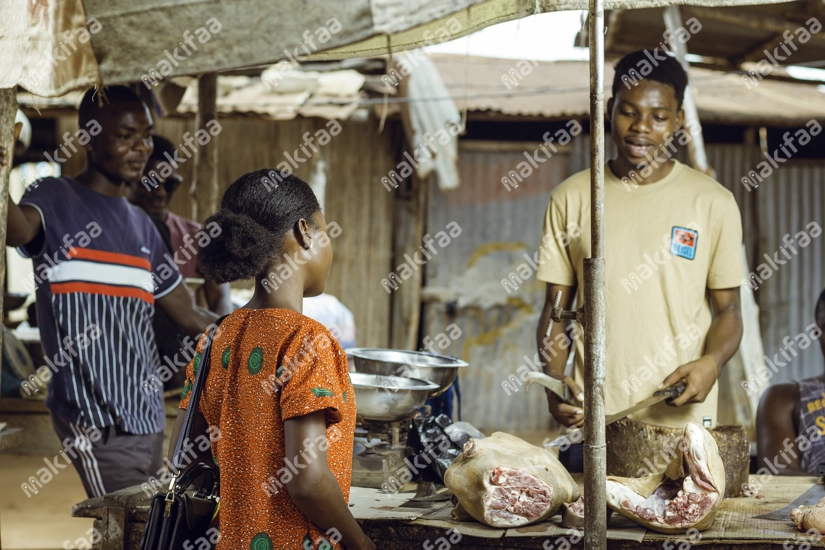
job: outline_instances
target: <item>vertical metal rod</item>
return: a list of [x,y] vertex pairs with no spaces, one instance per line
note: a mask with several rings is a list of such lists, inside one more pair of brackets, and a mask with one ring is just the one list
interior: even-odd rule
[[584,465],[585,521],[584,550],[606,550],[606,459],[604,397],[605,355],[604,231],[604,15],[603,0],[589,0],[590,87],[591,101],[590,107],[591,183],[591,257],[584,259],[584,409],[585,413],[584,432]]

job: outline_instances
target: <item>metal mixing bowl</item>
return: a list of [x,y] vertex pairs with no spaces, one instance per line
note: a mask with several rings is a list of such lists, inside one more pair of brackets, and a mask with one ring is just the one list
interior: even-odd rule
[[351,348],[345,352],[354,359],[356,372],[362,373],[420,379],[434,382],[439,387],[430,393],[430,397],[435,397],[443,393],[454,382],[459,368],[467,367],[468,363],[452,357],[428,353],[376,348]]
[[424,404],[430,392],[439,387],[434,383],[419,379],[358,373],[350,373],[350,379],[356,393],[357,414],[367,420],[392,422],[404,420],[413,417]]

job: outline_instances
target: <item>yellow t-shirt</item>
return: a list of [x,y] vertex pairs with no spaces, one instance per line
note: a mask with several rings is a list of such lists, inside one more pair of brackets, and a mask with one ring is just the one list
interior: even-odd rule
[[[652,184],[638,186],[622,181],[605,164],[605,234],[606,353],[605,410],[608,415],[621,411],[652,395],[662,381],[680,365],[699,358],[703,354],[707,332],[712,319],[708,289],[736,288],[744,281],[741,256],[742,230],[740,213],[732,193],[714,180],[674,160],[674,166],[666,177]],[[585,170],[570,177],[551,194],[545,217],[537,278],[546,282],[577,287],[577,304],[583,304],[583,259],[590,256],[590,170]],[[630,416],[635,420],[681,428],[687,420],[701,424],[707,416],[715,426],[717,418],[717,388],[716,384],[703,403],[675,408],[661,403]],[[581,385],[583,381],[583,338],[576,338],[575,380]]]

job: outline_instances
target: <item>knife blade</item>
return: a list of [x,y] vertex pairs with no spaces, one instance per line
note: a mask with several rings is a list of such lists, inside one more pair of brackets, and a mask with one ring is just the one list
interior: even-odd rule
[[[652,396],[630,407],[612,415],[606,416],[605,421],[605,426],[613,423],[632,414],[665,400],[675,398],[682,394],[686,386],[684,383],[679,383],[655,392]],[[577,428],[564,435],[558,437],[543,446],[548,447],[559,446],[563,444],[574,444],[583,441],[584,435],[582,428]]]

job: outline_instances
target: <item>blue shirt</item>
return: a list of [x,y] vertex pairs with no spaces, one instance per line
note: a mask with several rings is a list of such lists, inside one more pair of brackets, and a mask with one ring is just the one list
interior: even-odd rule
[[162,432],[166,426],[162,392],[147,388],[147,381],[158,374],[159,360],[152,327],[155,300],[170,292],[182,280],[176,266],[165,257],[166,249],[149,216],[122,197],[114,198],[90,190],[70,178],[43,178],[28,188],[19,204],[37,208],[43,224],[37,237],[17,251],[33,259],[36,289],[37,317],[46,364],[52,373],[45,405],[56,415],[80,426],[100,428],[113,425],[128,433],[147,434]]

